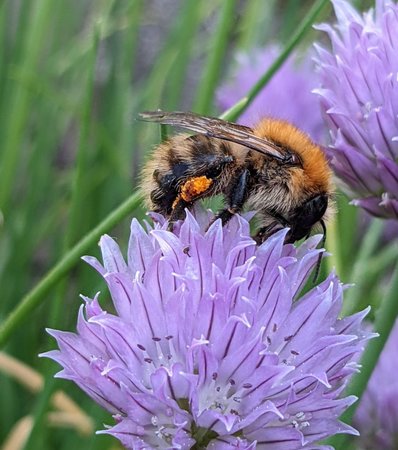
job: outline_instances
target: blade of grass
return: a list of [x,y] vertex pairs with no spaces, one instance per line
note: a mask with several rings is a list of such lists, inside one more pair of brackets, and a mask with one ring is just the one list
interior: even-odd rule
[[236,120],[251,104],[259,93],[283,64],[293,50],[303,38],[312,25],[318,15],[321,11],[329,2],[329,0],[317,0],[307,14],[277,58],[268,70],[264,74],[248,93],[245,97],[241,99],[234,105],[222,114],[220,117],[225,120],[232,121]]
[[[345,392],[346,395],[354,395],[360,398],[365,390],[371,375],[377,363],[379,357],[398,316],[398,264],[397,262],[391,281],[389,290],[380,307],[377,312],[375,324],[375,332],[379,333],[379,337],[370,341],[363,354],[361,361],[362,368],[360,373],[354,375],[351,382]],[[335,447],[336,450],[342,450],[346,448],[348,436],[344,435],[339,435],[327,440],[329,444]],[[357,402],[346,410],[340,418],[344,423],[351,423],[356,409],[359,402]]]
[[259,47],[269,40],[270,23],[273,19],[276,0],[268,0],[266,3],[262,0],[252,0],[247,2],[240,21],[240,33],[237,45],[237,48],[244,51]]
[[[47,430],[44,423],[46,414],[53,394],[60,384],[60,380],[53,377],[54,375],[48,376],[50,370],[46,370],[47,373],[44,382],[44,386],[39,395],[34,407],[32,422],[32,426],[26,440],[24,447],[27,450],[35,450],[42,447],[43,438],[46,434]],[[50,366],[46,364],[46,368]]]
[[[56,76],[61,76],[66,72],[81,64],[81,61],[92,51],[91,46],[93,45],[90,28],[84,27],[83,32],[77,36],[74,34],[72,39],[68,44],[64,44],[57,54],[52,55],[50,63]],[[119,17],[114,20],[106,20],[111,12],[116,0],[107,0],[103,1],[94,2],[93,5],[101,4],[97,8],[93,8],[93,12],[87,20],[90,23],[102,23],[100,40],[104,40],[117,32],[125,29],[129,24],[125,17]]]
[[[19,110],[20,126],[12,125],[20,130],[14,141],[19,143],[14,155],[17,161],[15,168],[16,177],[12,180],[10,194],[12,204],[6,199],[9,206],[6,225],[2,237],[10,243],[11,252],[5,266],[1,268],[2,301],[0,307],[2,320],[15,305],[15,300],[20,298],[33,284],[42,271],[42,263],[40,255],[46,255],[47,244],[54,238],[48,234],[45,240],[40,241],[38,230],[42,230],[43,224],[53,212],[50,205],[56,194],[56,188],[52,183],[54,179],[55,154],[59,148],[59,131],[60,115],[56,108],[49,112],[48,104],[39,97],[38,93],[19,80],[13,78],[14,70],[19,71],[23,77],[30,71],[34,71],[40,80],[45,84],[47,65],[44,56],[50,54],[53,47],[53,40],[50,36],[56,8],[53,1],[51,6],[41,1],[24,1],[20,2],[8,2],[1,12],[7,18],[4,27],[0,32],[5,38],[5,46],[1,52],[4,58],[1,70],[3,72],[2,85],[5,95],[0,99],[2,118],[0,122],[2,141],[2,158],[7,130],[11,133],[10,124],[15,118],[11,106]],[[14,335],[8,350],[27,362],[36,361],[37,347],[41,335],[37,320],[31,320]],[[0,380],[7,393],[2,401],[4,407],[1,418],[0,442],[9,426],[8,417],[13,424],[22,411],[27,411],[31,398],[14,385],[6,386],[7,380]],[[27,63],[24,59],[24,55],[33,45],[36,55],[31,55],[32,63]],[[40,43],[27,42],[35,36]],[[29,28],[39,28],[34,32]],[[45,12],[50,7],[50,13]]]
[[[150,73],[149,77],[143,85],[141,90],[142,92],[139,99],[138,110],[148,110],[162,107],[162,95],[164,91],[179,55],[179,43],[178,32],[181,23],[184,19],[185,9],[182,9],[180,13],[168,34],[166,41],[160,50],[155,63]],[[136,141],[142,148],[146,149],[151,148],[154,144],[158,142],[158,137],[152,132],[153,128],[140,126],[136,134],[137,138]]]
[[[139,68],[139,62],[136,57],[139,40],[139,25],[143,20],[144,11],[144,0],[133,0],[125,4],[118,3],[119,7],[123,7],[118,13],[124,16],[129,26],[118,34],[115,45],[118,50],[115,54],[113,74],[113,83],[107,85],[108,98],[107,103],[102,109],[102,115],[96,124],[98,129],[92,130],[98,137],[99,143],[103,148],[105,167],[115,167],[116,175],[120,177],[120,185],[123,181],[123,197],[129,193],[125,190],[130,189],[131,169],[133,164],[133,174],[135,170],[134,163],[135,151],[137,147],[136,134],[132,132],[131,121],[136,103],[134,86],[132,82],[135,73]],[[101,138],[108,134],[107,143]]]
[[3,5],[0,2],[0,48],[3,50],[0,53],[0,105],[1,105],[5,94],[6,72],[4,68],[7,64],[8,51],[9,44],[7,47],[7,41],[6,37],[7,33],[8,15],[2,8]]
[[290,34],[295,28],[296,24],[298,20],[301,15],[301,10],[304,3],[296,0],[286,0],[284,7],[282,18],[281,30],[279,34],[278,32],[279,41],[284,42],[289,38]]
[[141,201],[141,193],[134,193],[118,207],[110,213],[107,217],[88,233],[67,252],[61,259],[39,282],[36,286],[23,297],[16,307],[3,322],[0,327],[0,348],[4,346],[13,333],[24,321],[28,319],[30,313],[45,300],[45,295],[79,262],[81,257],[94,243],[98,241],[101,235],[109,231],[123,219],[133,212],[139,205]]
[[333,270],[335,270],[337,274],[341,274],[341,256],[337,225],[337,218],[333,218],[327,227],[327,233],[326,246],[330,251],[330,256],[325,259],[327,269],[326,272],[329,273]]
[[185,21],[185,16],[189,10],[183,8],[177,18],[176,18],[164,44],[158,53],[158,56],[149,76],[149,78],[145,83],[139,107],[143,110],[150,109],[154,109],[162,106],[160,100],[165,84],[169,82],[170,73],[177,62],[181,54],[180,49],[179,35],[178,33],[181,29],[181,23]]
[[338,245],[340,254],[341,270],[338,275],[344,282],[351,281],[350,277],[353,265],[357,261],[358,241],[358,215],[359,211],[357,207],[349,204],[349,199],[342,193],[338,192],[336,196],[337,212],[337,228],[339,239]]
[[167,140],[168,138],[168,130],[166,125],[161,124],[160,127],[160,142],[163,142]]
[[[355,308],[353,312],[362,310],[369,305],[373,307],[378,308],[382,299],[381,297],[388,287],[385,284],[386,274],[390,274],[398,258],[398,243],[392,243],[394,244],[384,246],[379,252],[367,260],[367,266],[363,268],[363,273],[361,273],[357,283],[358,289],[352,288],[348,293],[355,290],[356,294],[354,298],[355,304]],[[348,300],[352,299],[350,296]]]
[[[76,239],[85,221],[82,218],[82,211],[86,211],[89,207],[90,197],[87,198],[87,175],[89,171],[88,162],[88,152],[90,148],[90,129],[96,64],[99,39],[99,23],[93,26],[93,44],[88,55],[87,70],[87,79],[84,94],[78,146],[73,180],[68,222],[64,236],[63,253],[67,252]],[[45,386],[38,397],[34,410],[33,419],[33,425],[24,448],[35,450],[41,448],[43,436],[46,430],[44,426],[45,417],[53,393],[58,386],[59,380],[54,379],[52,370],[45,370]],[[64,306],[62,301],[65,296],[67,284],[64,279],[57,287],[54,298],[50,306],[48,325],[55,328],[59,327]]]
[[186,0],[183,4],[183,9],[177,30],[178,34],[178,52],[173,69],[170,74],[167,92],[166,93],[165,105],[166,109],[174,110],[179,106],[183,91],[184,81],[186,78],[189,60],[191,56],[191,51],[193,40],[195,36],[200,22],[201,14],[200,12],[202,3],[196,0]]
[[331,254],[325,261],[328,274],[334,269],[343,282],[350,280],[348,272],[352,265],[353,254],[356,249],[355,241],[357,209],[348,203],[347,197],[342,193],[338,191],[336,194],[337,213],[327,225],[327,236],[326,245]]
[[68,224],[65,235],[64,250],[69,249],[77,237],[82,225],[81,215],[84,210],[85,206],[83,202],[89,200],[85,196],[86,189],[85,182],[89,171],[88,162],[88,153],[90,146],[90,126],[94,85],[97,51],[99,40],[99,24],[95,24],[93,32],[93,44],[90,51],[87,66],[88,72],[85,91],[84,89],[85,97],[82,101],[83,106],[80,124],[80,129],[76,160],[76,164],[72,184],[72,189]]
[[199,114],[205,114],[210,112],[212,106],[213,96],[219,80],[221,69],[225,59],[225,53],[230,35],[230,31],[234,23],[235,0],[224,0],[221,13],[220,21],[209,49],[209,54],[202,79],[199,85],[195,101],[192,109]]
[[387,269],[397,260],[398,254],[398,242],[396,241],[388,245],[387,245],[374,256],[370,259],[366,272],[370,278],[371,284],[373,279],[374,278],[385,274]]
[[363,293],[361,289],[361,283],[362,275],[365,271],[369,263],[369,259],[379,243],[380,238],[384,225],[383,221],[379,219],[374,219],[371,224],[364,238],[351,274],[350,274],[349,278],[352,282],[358,284],[346,293],[343,305],[342,316],[345,316],[351,314],[357,310],[359,301]]
[[[11,205],[10,198],[21,149],[23,148],[22,142],[25,135],[23,132],[29,114],[31,97],[28,91],[22,86],[16,85],[13,89],[13,95],[8,106],[7,122],[4,125],[4,134],[2,148],[3,156],[1,160],[0,187],[0,207],[6,216],[9,205]],[[46,39],[45,26],[51,15],[53,4],[53,0],[36,0],[33,6],[33,10],[28,28],[26,33],[24,50],[20,61],[23,71],[34,72],[38,64],[41,51],[44,46],[44,40]]]

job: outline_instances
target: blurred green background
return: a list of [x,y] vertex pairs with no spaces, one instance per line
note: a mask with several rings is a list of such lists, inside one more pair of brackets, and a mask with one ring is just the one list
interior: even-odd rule
[[[134,118],[139,111],[156,108],[190,110],[205,114],[219,114],[213,100],[216,89],[232,69],[233,56],[239,51],[249,51],[275,41],[285,44],[314,2],[293,0],[208,0],[0,0],[0,277],[1,281],[0,320],[4,320],[20,301],[68,250],[136,190],[140,168],[148,153],[159,140],[159,129],[155,126],[136,122]],[[74,331],[80,293],[91,296],[101,289],[103,303],[108,299],[105,287],[93,270],[80,261],[45,297],[45,301],[21,323],[8,341],[4,351],[44,376],[45,389],[35,394],[26,384],[34,375],[22,374],[22,383],[14,378],[19,369],[7,369],[4,360],[0,360],[0,443],[9,443],[14,430],[19,438],[28,435],[33,423],[33,430],[26,449],[103,449],[118,448],[117,440],[104,436],[97,436],[89,429],[81,429],[58,414],[48,399],[55,389],[63,389],[93,421],[93,429],[100,429],[112,419],[69,382],[52,381],[57,364],[37,358],[38,353],[56,347],[44,330],[46,326]],[[333,250],[344,281],[357,281],[362,289],[355,294],[358,298],[381,280],[392,263],[396,248],[374,254],[382,229],[380,222],[374,222],[363,246],[358,246],[356,240],[357,212],[343,196],[339,196],[340,209],[334,233],[344,230],[345,240]],[[138,200],[129,205],[131,212],[110,232],[123,245],[127,242],[130,216],[143,218],[145,214]],[[377,270],[355,266],[357,248],[370,258],[379,258]],[[299,45],[304,49],[320,36],[311,29]],[[318,23],[331,17],[331,9],[328,5],[317,18]],[[98,256],[98,245],[93,245],[85,253]],[[14,443],[7,450],[23,448],[23,444]],[[366,305],[373,300],[371,291],[365,300]],[[363,9],[372,2],[360,2]]]

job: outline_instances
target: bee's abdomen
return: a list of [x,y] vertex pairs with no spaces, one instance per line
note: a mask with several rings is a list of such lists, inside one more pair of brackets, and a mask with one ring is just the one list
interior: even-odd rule
[[174,201],[180,193],[181,187],[190,179],[204,176],[210,180],[209,189],[204,191],[200,197],[211,195],[220,189],[220,180],[225,168],[234,162],[234,157],[231,153],[229,144],[224,142],[201,135],[186,136],[178,135],[158,147],[147,164],[143,172],[142,186],[151,200],[151,207],[158,212],[169,215],[172,209]]

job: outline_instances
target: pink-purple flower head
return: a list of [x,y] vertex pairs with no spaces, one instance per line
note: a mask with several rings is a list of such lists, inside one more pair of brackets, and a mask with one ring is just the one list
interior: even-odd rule
[[361,434],[359,441],[361,449],[372,450],[376,449],[391,450],[396,450],[398,442],[398,380],[397,376],[398,368],[398,321],[396,321],[394,327],[382,352],[370,379],[365,392],[362,397],[354,419],[355,423]]
[[[250,106],[238,119],[241,124],[252,125],[262,118],[268,116],[289,121],[310,135],[313,140],[322,142],[327,133],[318,99],[310,92],[319,85],[319,78],[315,72],[313,63],[309,56],[299,59],[297,54],[292,54],[262,90]],[[237,59],[231,81],[219,88],[217,95],[217,103],[220,110],[226,110],[243,98],[271,65],[280,53],[278,46],[273,45],[249,54],[240,54]]]
[[337,417],[356,399],[342,396],[342,391],[350,375],[357,370],[356,360],[370,335],[361,328],[366,311],[338,320],[342,304],[343,286],[334,274],[300,298],[300,291],[317,261],[320,250],[316,248],[320,236],[312,237],[299,247],[283,244],[287,230],[282,230],[258,247],[251,238],[248,221],[236,215],[224,229],[218,220],[205,232],[210,219],[204,212],[198,212],[195,217],[188,212],[186,220],[176,225],[174,232],[169,232],[162,217],[156,215],[157,223],[146,231],[133,219],[126,261],[115,241],[108,236],[101,237],[102,265],[94,258],[84,258],[105,278],[116,310],[116,316],[101,309],[96,295],[80,309],[76,333],[50,330],[60,349],[46,353],[64,368],[57,376],[71,380],[113,415],[116,424],[102,432],[116,436],[128,449],[180,449],[203,448],[222,450],[238,448],[268,450],[327,449],[318,441],[337,433],[357,433],[354,429],[340,422]]
[[356,199],[352,202],[362,207],[372,214],[381,217],[398,218],[398,5],[388,0],[376,0],[376,10],[360,15],[350,4],[343,0],[332,0],[337,18],[337,25],[333,27],[325,24],[317,27],[327,33],[332,45],[331,52],[320,46],[316,46],[318,53],[317,59],[323,87],[314,91],[320,95],[323,109],[327,116],[333,141],[329,151],[334,169],[337,174],[344,183],[349,194]]

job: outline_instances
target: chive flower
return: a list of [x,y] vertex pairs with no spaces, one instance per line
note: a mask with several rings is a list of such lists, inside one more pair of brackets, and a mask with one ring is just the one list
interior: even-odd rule
[[[327,133],[327,129],[324,123],[318,98],[310,92],[319,85],[319,79],[309,54],[303,56],[293,53],[260,92],[254,101],[239,118],[239,122],[246,125],[252,125],[262,118],[268,116],[289,121],[310,135],[314,141],[323,142]],[[276,45],[272,45],[247,54],[237,54],[235,65],[232,72],[230,81],[219,88],[216,98],[216,103],[220,110],[225,110],[229,108],[246,95],[249,91],[272,64],[282,50]]]
[[398,322],[397,320],[385,345],[370,379],[365,392],[361,399],[355,416],[354,421],[361,434],[358,442],[360,449],[367,450],[381,449],[386,450],[396,450],[398,441],[398,380],[396,375],[398,371],[397,346],[398,346]]
[[354,199],[353,204],[360,206],[374,216],[398,219],[398,11],[398,5],[388,0],[376,0],[375,11],[371,10],[361,15],[346,0],[332,0],[338,23],[334,27],[327,24],[319,25],[318,29],[326,32],[331,44],[331,51],[317,44],[317,63],[320,74],[322,87],[313,91],[320,96],[322,107],[330,128],[332,143],[327,151],[336,174],[341,180],[348,195]]
[[48,329],[60,348],[43,354],[61,365],[64,369],[56,375],[73,381],[89,396],[113,415],[114,424],[99,432],[114,435],[127,449],[255,449],[268,450],[325,449],[330,448],[315,443],[337,433],[357,434],[353,428],[339,421],[340,414],[356,400],[353,396],[344,397],[342,393],[350,375],[358,370],[356,362],[370,334],[361,327],[367,310],[339,320],[344,287],[334,273],[303,296],[301,291],[318,259],[320,235],[312,237],[298,247],[283,244],[287,229],[282,229],[258,247],[250,236],[249,222],[237,215],[224,228],[218,220],[205,231],[211,216],[203,211],[196,211],[195,216],[188,212],[185,220],[176,224],[173,232],[167,231],[167,222],[159,215],[153,215],[156,225],[144,228],[133,219],[126,260],[115,241],[105,234],[100,241],[103,263],[92,257],[83,258],[104,277],[111,294],[115,314],[101,309],[97,295],[92,299],[86,298],[79,312],[76,333]]

